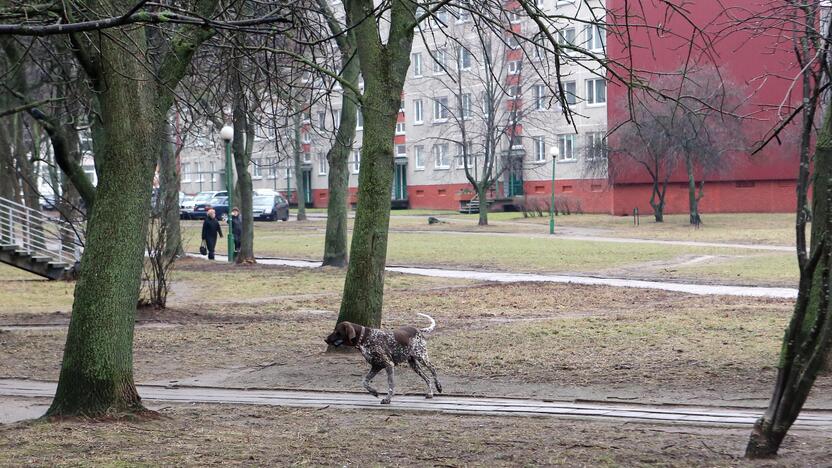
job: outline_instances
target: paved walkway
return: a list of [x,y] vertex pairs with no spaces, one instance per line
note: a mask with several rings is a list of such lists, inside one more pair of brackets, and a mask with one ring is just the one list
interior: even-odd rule
[[[739,286],[665,282],[603,277],[543,274],[498,272],[398,266],[388,266],[385,270],[395,272],[433,277],[467,279],[496,282],[538,282],[567,283],[589,285],[603,285],[616,287],[663,290],[700,295],[717,295],[778,298],[792,299],[797,297],[797,289],[789,288]],[[321,262],[258,257],[257,261],[262,264],[309,268],[321,267]],[[217,261],[227,261],[226,256],[216,255]]]
[[[429,401],[422,396],[404,395],[396,396],[389,407],[380,405],[379,400],[367,394],[357,393],[274,390],[252,390],[206,387],[171,387],[139,385],[137,390],[144,400],[162,403],[203,403],[321,408],[326,407],[339,407],[357,409],[382,409],[507,416],[536,416],[610,419],[617,420],[656,421],[695,425],[751,426],[763,411],[681,406],[659,406],[561,402],[520,399],[458,397],[437,397]],[[0,379],[0,397],[53,397],[57,383],[31,380]],[[810,429],[832,430],[832,411],[815,411],[804,411],[794,426]]]

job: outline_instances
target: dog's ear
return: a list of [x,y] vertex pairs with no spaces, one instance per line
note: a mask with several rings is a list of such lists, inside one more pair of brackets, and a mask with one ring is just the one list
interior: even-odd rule
[[356,340],[356,334],[355,327],[356,326],[351,323],[348,322],[344,324],[346,329],[347,335],[347,343],[352,346],[356,346],[355,338]]

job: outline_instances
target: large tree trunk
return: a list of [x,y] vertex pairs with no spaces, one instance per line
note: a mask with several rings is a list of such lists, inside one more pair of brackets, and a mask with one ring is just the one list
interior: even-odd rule
[[694,170],[693,159],[692,155],[686,155],[685,159],[688,182],[689,210],[689,221],[691,225],[698,226],[701,222],[700,215],[698,209],[698,204],[699,200],[696,191],[696,184]]
[[143,408],[134,385],[132,366],[132,350],[134,317],[139,291],[154,165],[159,153],[158,129],[153,125],[166,117],[157,108],[157,91],[154,80],[145,63],[143,46],[146,42],[144,28],[131,28],[118,30],[119,41],[102,36],[99,45],[103,66],[100,70],[104,86],[99,95],[101,127],[108,139],[96,155],[101,175],[88,226],[86,248],[81,263],[81,275],[77,285],[57,391],[47,415],[56,417],[80,415],[95,417],[126,411],[137,411]]
[[488,225],[488,205],[486,197],[486,189],[485,184],[481,183],[476,185],[477,192],[477,196],[479,201],[479,218],[478,225],[483,226]]
[[832,267],[832,177],[832,106],[824,114],[823,126],[818,136],[814,161],[812,234],[809,258],[801,269],[798,295],[794,312],[784,337],[774,392],[768,408],[763,416],[756,422],[746,449],[746,456],[750,458],[765,458],[775,456],[787,432],[799,414],[819,372],[824,366],[829,354],[832,341],[832,319],[829,300],[830,288],[830,271]]
[[169,259],[183,254],[180,225],[179,195],[180,187],[180,176],[177,166],[175,146],[173,140],[173,134],[170,122],[166,119],[162,125],[160,141],[162,146],[160,151],[159,166],[160,189],[159,200],[165,221],[164,259]]

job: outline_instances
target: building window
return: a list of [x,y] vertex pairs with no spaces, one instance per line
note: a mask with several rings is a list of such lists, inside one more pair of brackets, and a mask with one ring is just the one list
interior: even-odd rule
[[533,97],[534,99],[533,106],[535,110],[545,110],[547,106],[546,87],[544,84],[537,84],[533,86]]
[[604,143],[605,134],[602,132],[588,132],[585,136],[585,150],[586,158],[590,160],[601,158],[603,158],[605,150]]
[[461,96],[462,114],[462,119],[467,119],[471,118],[472,112],[472,102],[470,93],[466,93]]
[[215,168],[216,163],[213,161],[211,162],[210,162],[211,182],[216,182],[216,166]]
[[397,135],[401,135],[405,134],[405,122],[399,122],[396,124],[396,128],[395,132]]
[[182,180],[182,182],[191,182],[191,178],[192,176],[190,163],[182,163],[181,166],[181,171],[183,175]]
[[421,145],[417,145],[413,147],[414,163],[415,168],[420,170],[425,168],[424,159],[424,147]]
[[363,115],[360,108],[357,108],[356,113],[357,111],[357,117],[356,115],[357,120],[356,127],[357,130],[363,129]]
[[576,81],[564,81],[563,84],[563,88],[566,99],[567,104],[571,105],[575,105],[577,102],[576,85]]
[[565,52],[568,54],[572,54],[576,52],[570,48],[575,46],[576,31],[574,27],[569,27],[563,29],[558,32],[557,40],[559,45],[565,47]]
[[437,22],[439,26],[444,26],[448,24],[449,14],[447,9],[443,7],[438,10],[434,13]]
[[421,53],[414,53],[411,55],[411,59],[413,71],[413,77],[415,78],[422,77],[422,62]]
[[448,145],[449,144],[445,143],[433,145],[432,150],[436,169],[450,169],[450,159],[448,153]]
[[311,133],[308,131],[302,133],[302,142],[305,144],[307,144],[311,143]]
[[519,40],[515,34],[509,34],[505,37],[505,41],[507,45],[510,49],[515,50],[519,48],[520,46]]
[[606,83],[604,79],[590,79],[586,81],[586,102],[590,105],[600,105],[606,103]]
[[252,167],[252,177],[257,178],[262,178],[261,161],[259,160],[253,160],[251,161]]
[[304,152],[303,155],[303,162],[306,163],[311,163],[311,154],[308,152]]
[[448,119],[448,97],[439,97],[434,99],[434,103],[433,122],[446,122]]
[[418,125],[424,123],[423,116],[423,103],[421,99],[417,99],[413,101],[414,111],[414,124]]
[[439,49],[434,52],[434,61],[433,70],[434,74],[440,74],[445,72],[446,62],[446,51],[443,49]]
[[318,117],[318,125],[320,129],[326,129],[326,112],[319,112],[317,113]]
[[522,21],[521,10],[519,9],[514,9],[510,11],[509,12],[509,19],[511,23],[518,23]]
[[534,146],[534,162],[541,163],[546,161],[546,147],[544,137],[540,136],[536,136],[532,138]]
[[351,172],[355,174],[359,173],[360,167],[360,149],[354,149],[350,161]]
[[325,154],[323,153],[319,153],[318,157],[319,167],[319,175],[326,175],[328,172],[328,162]]
[[279,159],[275,158],[269,160],[269,178],[275,179],[277,177],[278,167],[278,160]]
[[406,146],[404,145],[397,145],[396,148],[396,157],[399,158],[406,158],[407,156],[406,150]]
[[522,93],[521,88],[519,85],[512,85],[507,88],[509,96],[509,99],[518,99],[520,98]]
[[334,129],[337,129],[340,125],[341,110],[334,110],[333,113]]
[[558,161],[575,161],[575,151],[574,153],[576,135],[572,134],[562,134],[558,136],[558,142],[559,150]]
[[467,22],[471,20],[471,12],[466,8],[470,8],[470,2],[467,0],[462,0],[459,2],[461,6],[457,7],[457,13],[456,17],[457,19],[457,23],[463,23]]
[[605,49],[606,35],[606,31],[598,25],[585,25],[586,43],[586,48],[592,51],[602,51]]
[[519,61],[512,61],[508,63],[508,74],[511,75],[515,75],[520,73],[521,69],[521,62]]
[[460,47],[459,51],[458,64],[460,70],[469,70],[471,67],[472,58],[472,54],[464,47]]

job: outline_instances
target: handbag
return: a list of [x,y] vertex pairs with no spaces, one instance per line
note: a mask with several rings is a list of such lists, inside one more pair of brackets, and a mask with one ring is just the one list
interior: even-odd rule
[[199,248],[200,255],[204,255],[203,256],[208,254],[208,252],[205,241],[202,241],[202,243]]

